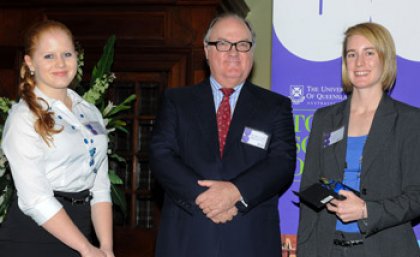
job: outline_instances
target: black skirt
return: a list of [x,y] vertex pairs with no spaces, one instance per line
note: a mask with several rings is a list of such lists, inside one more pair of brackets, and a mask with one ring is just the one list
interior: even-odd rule
[[[41,226],[37,225],[33,219],[23,213],[18,206],[16,193],[15,194],[7,216],[0,228],[0,256],[11,257],[80,257],[79,253],[61,242],[45,230]],[[91,240],[92,227],[91,216],[91,210],[89,200],[89,191],[87,190],[77,193],[65,193],[59,192],[57,198],[73,222],[86,237]],[[72,197],[74,199],[86,199],[85,203],[79,200],[75,202],[71,202]]]

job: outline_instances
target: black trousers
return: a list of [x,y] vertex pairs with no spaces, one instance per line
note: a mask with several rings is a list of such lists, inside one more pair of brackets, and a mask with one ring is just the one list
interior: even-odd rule
[[[80,257],[79,253],[61,242],[41,227],[43,226],[38,226],[31,218],[23,213],[18,206],[16,193],[15,194],[6,219],[0,227],[0,255],[7,257]],[[79,204],[76,205],[61,197],[57,197],[65,210],[75,224],[88,239],[91,240],[92,227],[90,202],[83,205]],[[76,193],[67,193],[69,197],[79,197],[86,194],[87,191]]]

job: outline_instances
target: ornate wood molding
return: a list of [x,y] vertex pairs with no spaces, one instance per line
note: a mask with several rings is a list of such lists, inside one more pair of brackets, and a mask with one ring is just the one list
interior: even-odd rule
[[127,6],[136,5],[140,6],[151,5],[159,6],[164,5],[187,5],[191,6],[210,5],[216,5],[221,0],[2,0],[0,3],[0,7],[48,7],[79,6],[77,7],[86,6],[108,6],[112,5],[117,6]]
[[232,12],[237,14],[245,18],[250,11],[250,10],[248,6],[245,2],[244,0],[221,0],[220,3],[220,8],[221,12]]

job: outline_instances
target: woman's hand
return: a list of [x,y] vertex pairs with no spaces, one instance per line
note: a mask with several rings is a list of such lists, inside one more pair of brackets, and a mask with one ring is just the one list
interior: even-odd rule
[[[92,245],[90,245],[87,249],[82,252],[80,252],[81,256],[82,257],[108,257],[108,256],[105,252],[98,248]],[[112,255],[111,255],[112,257],[114,256]]]
[[112,250],[104,249],[101,248],[101,249],[106,255],[106,257],[115,257],[115,256]]
[[336,214],[339,219],[344,222],[349,222],[367,218],[366,202],[362,199],[355,195],[353,192],[345,190],[341,190],[337,193],[346,197],[346,200],[340,200],[334,199],[330,201],[327,205],[327,209],[331,212]]

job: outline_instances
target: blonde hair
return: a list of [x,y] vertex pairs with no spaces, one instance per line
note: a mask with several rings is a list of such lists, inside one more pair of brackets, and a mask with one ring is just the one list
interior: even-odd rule
[[[33,73],[25,62],[23,62],[20,69],[20,74],[19,95],[27,104],[31,112],[36,116],[36,120],[34,124],[34,129],[49,146],[52,143],[54,134],[60,133],[63,130],[54,128],[55,124],[54,117],[53,118],[54,112],[49,111],[48,104],[45,100],[35,95],[34,90],[36,86],[36,82],[34,78]],[[69,29],[63,24],[59,22],[50,20],[45,20],[34,25],[26,32],[24,40],[25,54],[32,57],[35,49],[39,43],[40,38],[42,34],[48,31],[57,30],[63,31],[64,33],[68,35],[73,43],[73,36]],[[41,102],[44,102],[47,106],[47,108],[43,108]]]
[[373,44],[378,53],[379,58],[383,66],[383,72],[380,79],[383,91],[389,91],[392,87],[396,79],[397,70],[395,45],[392,37],[389,31],[383,26],[379,24],[371,22],[366,23],[361,23],[351,27],[346,30],[342,50],[342,80],[344,92],[351,93],[353,89],[353,86],[349,79],[347,68],[347,44],[350,37],[356,35],[360,35],[366,38],[369,42]]

